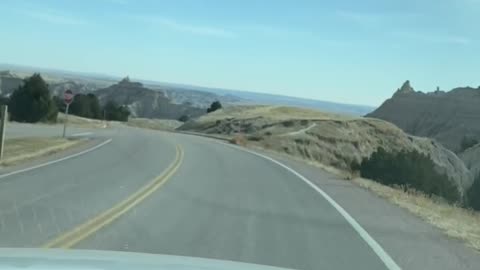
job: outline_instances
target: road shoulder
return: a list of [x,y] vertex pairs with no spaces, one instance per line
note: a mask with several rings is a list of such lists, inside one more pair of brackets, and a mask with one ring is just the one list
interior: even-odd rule
[[480,263],[480,255],[475,251],[465,246],[462,241],[446,236],[442,231],[422,220],[406,210],[391,203],[371,192],[341,177],[326,171],[318,167],[282,155],[256,149],[254,150],[273,158],[292,168],[317,185],[327,193],[360,223],[377,242],[382,246],[403,269],[476,269]]
[[52,146],[41,149],[33,153],[27,154],[20,157],[14,157],[8,158],[1,162],[2,166],[0,166],[0,176],[10,174],[14,172],[23,170],[59,160],[75,155],[99,145],[106,140],[101,138],[90,139],[84,138],[80,138],[75,140],[67,141],[57,146]]

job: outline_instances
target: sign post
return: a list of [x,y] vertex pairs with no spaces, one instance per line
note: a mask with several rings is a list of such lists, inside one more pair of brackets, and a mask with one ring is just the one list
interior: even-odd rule
[[63,132],[63,136],[61,137],[65,138],[66,136],[66,130],[67,126],[68,118],[69,105],[72,103],[74,96],[73,92],[70,90],[66,90],[64,93],[64,102],[66,106],[65,113],[65,118]]

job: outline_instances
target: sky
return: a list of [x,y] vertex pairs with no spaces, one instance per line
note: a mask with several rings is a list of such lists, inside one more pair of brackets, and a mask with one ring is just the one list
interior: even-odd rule
[[363,0],[313,1],[251,0],[234,1],[216,0],[178,0],[174,1],[110,0],[61,1],[47,0],[38,1],[0,0],[0,63],[89,72],[149,80],[270,93],[346,103],[378,106],[408,79],[416,90],[433,91],[438,85],[443,91],[462,86],[478,87],[480,83],[480,29],[478,22],[480,11],[480,0]]

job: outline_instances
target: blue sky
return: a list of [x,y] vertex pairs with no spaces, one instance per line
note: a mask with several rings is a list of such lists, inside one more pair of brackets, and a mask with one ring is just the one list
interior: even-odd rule
[[438,86],[446,90],[459,86],[480,86],[480,29],[478,19],[480,12],[480,0],[413,0],[283,1],[279,0],[205,1],[198,0],[154,1],[129,0],[41,1],[2,0],[0,4],[0,62],[33,66],[99,73],[161,81],[271,93],[356,104],[378,105],[408,78],[416,90],[431,91]]

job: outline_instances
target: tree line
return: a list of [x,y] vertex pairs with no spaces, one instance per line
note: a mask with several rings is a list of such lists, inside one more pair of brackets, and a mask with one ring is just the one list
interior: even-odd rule
[[[8,105],[9,109],[10,120],[20,122],[36,123],[37,122],[56,122],[59,111],[65,112],[66,105],[64,104],[63,97],[51,96],[48,86],[40,74],[36,73],[24,80],[24,84],[14,91],[9,98],[3,97],[0,98],[0,104],[4,104]],[[77,94],[69,107],[69,114],[73,114],[81,117],[119,121],[127,121],[130,114],[130,112],[126,106],[117,104],[113,101],[109,101],[102,107],[96,95],[91,93],[87,94]]]
[[466,192],[465,197],[461,202],[461,197],[458,190],[451,180],[447,175],[438,172],[435,168],[432,159],[427,155],[418,152],[414,150],[410,151],[388,152],[380,146],[369,158],[364,158],[360,164],[353,162],[351,168],[355,171],[359,171],[362,177],[368,178],[386,185],[393,186],[401,186],[405,188],[413,188],[426,194],[439,196],[452,203],[458,203],[465,207],[480,211],[480,173],[476,176],[472,185]]
[[435,165],[430,156],[424,154],[414,150],[408,151],[404,150],[397,152],[387,152],[384,148],[380,147],[370,157],[362,160],[358,167],[362,177],[371,179],[386,185],[395,186],[402,186],[408,188],[412,188],[423,192],[428,195],[434,195],[442,197],[450,202],[458,202],[460,198],[459,191],[448,176],[440,173],[435,169]]

